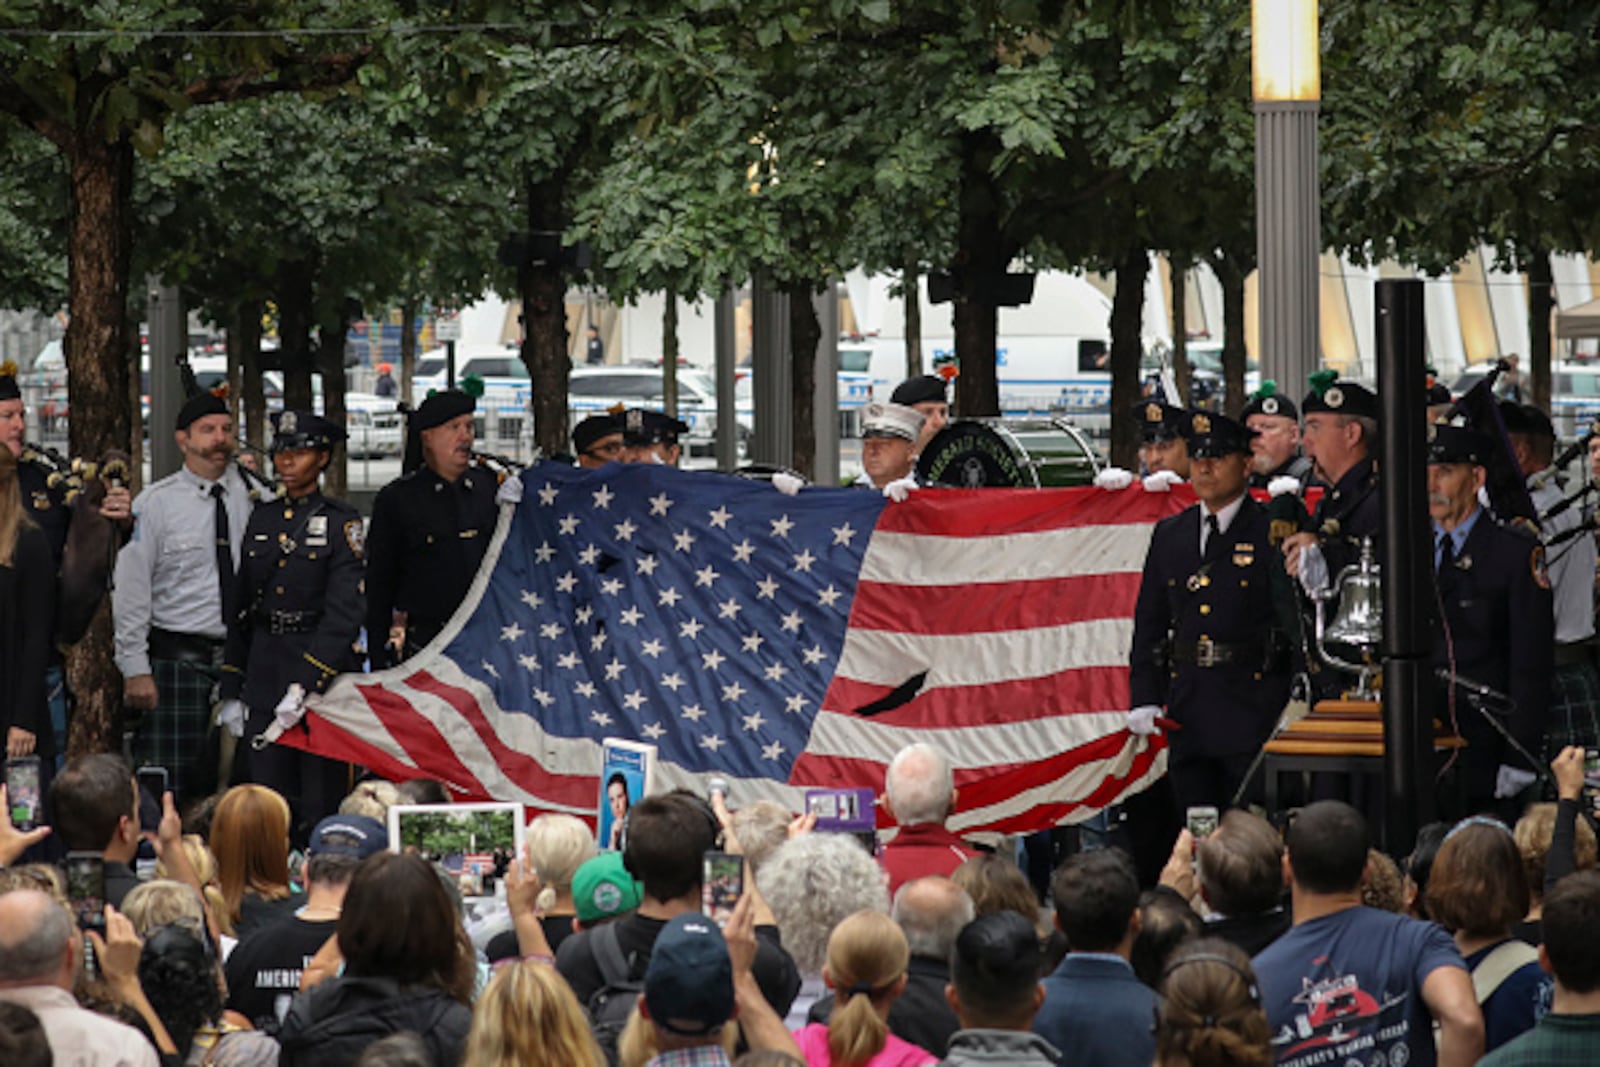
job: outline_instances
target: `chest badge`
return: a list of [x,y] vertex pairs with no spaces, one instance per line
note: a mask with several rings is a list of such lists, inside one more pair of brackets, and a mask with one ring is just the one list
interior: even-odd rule
[[278,539],[280,551],[285,555],[291,555],[297,549],[298,545],[295,539],[285,533],[280,533]]
[[34,491],[32,494],[32,509],[36,512],[41,512],[49,510],[52,506],[52,502],[47,491]]
[[307,533],[307,544],[314,546],[327,546],[327,515],[315,515],[308,518]]

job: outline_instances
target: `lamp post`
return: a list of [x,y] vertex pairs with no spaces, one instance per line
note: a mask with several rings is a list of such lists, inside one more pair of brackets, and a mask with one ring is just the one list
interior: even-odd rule
[[1256,131],[1256,217],[1259,282],[1259,351],[1262,377],[1274,379],[1291,392],[1299,390],[1320,361],[1318,258],[1321,252],[1317,122],[1320,105],[1320,67],[1317,0],[1252,0],[1252,78]]

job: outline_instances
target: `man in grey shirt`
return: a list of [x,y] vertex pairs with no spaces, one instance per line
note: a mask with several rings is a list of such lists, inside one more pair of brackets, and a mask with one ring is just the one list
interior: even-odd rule
[[124,677],[124,704],[143,713],[134,746],[136,764],[166,767],[175,798],[180,804],[196,790],[209,787],[203,761],[212,707],[211,695],[220,662],[230,609],[239,550],[251,505],[248,487],[231,461],[235,429],[224,402],[204,392],[185,403],[176,422],[176,439],[185,461],[181,470],[148,486],[134,501],[135,532],[118,557],[113,595],[117,666]]

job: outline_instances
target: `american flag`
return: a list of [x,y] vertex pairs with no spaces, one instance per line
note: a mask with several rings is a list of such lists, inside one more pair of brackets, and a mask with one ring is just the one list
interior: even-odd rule
[[1189,490],[920,490],[899,504],[862,489],[807,488],[790,498],[763,482],[647,465],[610,465],[595,472],[541,462],[524,472],[522,502],[506,506],[483,567],[452,623],[429,648],[392,671],[343,677],[308,704],[307,731],[290,730],[284,741],[364,764],[389,777],[436,776],[464,797],[520,801],[538,808],[592,816],[598,804],[601,738],[620,737],[657,745],[661,787],[700,786],[712,772],[729,779],[736,803],[766,797],[798,811],[804,787],[882,787],[884,768],[899,747],[926,740],[951,758],[960,792],[956,829],[1018,832],[1086,818],[1162,773],[1166,756],[1160,739],[1133,738],[1125,729],[1131,615],[1153,522],[1194,502]]

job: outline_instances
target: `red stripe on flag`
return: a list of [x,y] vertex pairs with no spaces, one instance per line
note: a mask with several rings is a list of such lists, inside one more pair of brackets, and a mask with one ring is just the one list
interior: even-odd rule
[[1193,488],[1183,484],[1168,492],[1148,493],[1138,483],[1122,491],[1056,491],[985,489],[952,489],[914,493],[906,502],[888,505],[881,513],[875,530],[888,532],[978,538],[1021,533],[1048,532],[1079,526],[1118,526],[1151,524],[1194,503]]
[[333,759],[353,762],[386,779],[397,782],[421,776],[435,777],[446,786],[458,801],[492,800],[475,781],[472,786],[446,778],[442,772],[428,772],[412,763],[395,757],[365,740],[356,733],[326,719],[321,711],[309,711],[303,720],[309,728],[309,732],[294,729],[284,732],[278,743]]
[[1015,582],[915,587],[914,591],[897,584],[865,580],[858,583],[849,621],[850,630],[877,630],[921,634],[961,635],[1049,627],[1113,617],[1132,617],[1141,576],[1134,573],[1103,573]]
[[[553,804],[592,808],[598,801],[598,775],[576,775],[555,773],[548,769],[535,757],[506,745],[485,715],[476,698],[469,691],[448,685],[427,672],[420,671],[406,680],[406,685],[440,698],[457,711],[483,743],[493,761],[507,777],[529,792]],[[417,751],[408,745],[407,750],[417,759]],[[501,710],[500,715],[521,714]]]
[[[409,702],[407,698],[380,685],[356,685],[357,691],[366,702],[372,713],[387,729],[393,739],[416,765],[423,776],[439,778],[476,796],[488,796],[488,790],[457,757],[455,751],[434,723]],[[415,685],[419,679],[432,679],[424,672],[418,672],[407,679],[407,684]]]
[[[1017,679],[978,686],[939,687],[924,692],[900,707],[860,720],[865,724],[910,728],[956,729],[969,726],[1024,722],[1080,713],[1115,710],[1124,712],[1129,702],[1128,669],[1122,666],[1074,668],[1037,678]],[[846,715],[884,698],[894,688],[836,676],[824,697],[824,708]]]

